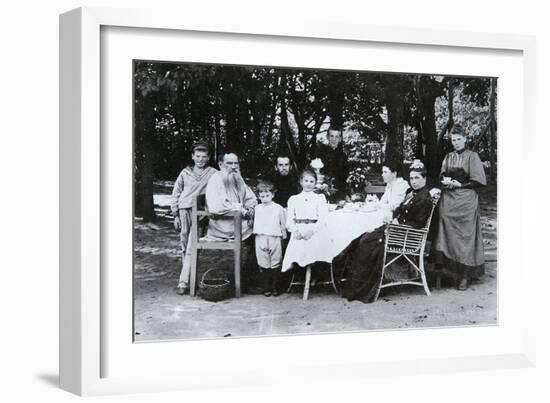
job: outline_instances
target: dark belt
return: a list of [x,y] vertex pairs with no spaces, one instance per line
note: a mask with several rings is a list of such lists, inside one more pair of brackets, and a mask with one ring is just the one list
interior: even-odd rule
[[312,224],[317,222],[319,220],[313,219],[294,219],[294,222],[297,224]]

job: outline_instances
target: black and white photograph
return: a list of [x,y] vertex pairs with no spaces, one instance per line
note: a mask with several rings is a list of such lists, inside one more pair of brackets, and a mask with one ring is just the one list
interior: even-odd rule
[[398,330],[421,328],[481,326],[497,325],[497,165],[497,77],[317,69],[294,67],[234,65],[133,60],[133,269],[134,342]]
[[366,401],[421,403],[525,400],[531,403],[550,401],[550,334],[547,256],[549,219],[548,155],[550,143],[545,115],[550,108],[550,26],[545,2],[398,0],[383,1],[252,1],[110,0],[3,2],[2,123],[3,220],[2,259],[3,277],[2,402],[71,403],[87,398],[95,402],[328,403]]

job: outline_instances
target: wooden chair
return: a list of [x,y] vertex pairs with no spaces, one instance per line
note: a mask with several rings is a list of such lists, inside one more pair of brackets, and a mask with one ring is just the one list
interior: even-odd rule
[[234,222],[235,234],[234,240],[228,241],[211,241],[200,238],[199,225],[199,220],[211,216],[206,207],[205,199],[205,195],[193,196],[192,209],[192,220],[190,241],[191,255],[190,278],[190,295],[195,297],[196,291],[197,269],[199,250],[203,249],[216,250],[233,250],[234,254],[234,267],[235,297],[241,297],[241,259],[242,237],[242,218],[240,212],[230,212],[222,217],[233,217]]
[[[395,224],[389,224],[386,229],[385,234],[385,242],[382,273],[380,283],[374,301],[378,298],[381,289],[389,287],[408,284],[413,285],[422,286],[427,295],[431,295],[427,284],[424,260],[427,254],[427,250],[426,246],[428,233],[434,211],[439,199],[439,194],[432,196],[433,205],[425,227],[421,229],[415,229],[407,225]],[[390,282],[384,283],[386,269],[400,259],[403,259],[411,265],[414,277],[409,276],[401,279],[392,279]]]

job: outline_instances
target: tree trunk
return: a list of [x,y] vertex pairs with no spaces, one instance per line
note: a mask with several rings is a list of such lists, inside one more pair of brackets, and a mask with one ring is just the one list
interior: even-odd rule
[[490,95],[489,102],[490,100],[490,140],[489,144],[490,162],[490,179],[492,183],[496,183],[497,171],[497,163],[496,159],[497,153],[497,131],[496,108],[496,95],[497,87],[496,89],[497,82],[497,78],[491,78]]
[[448,85],[448,90],[447,94],[448,102],[448,119],[446,123],[439,134],[438,138],[438,142],[440,145],[443,140],[444,135],[449,132],[452,128],[454,124],[454,80],[449,78]]
[[150,95],[140,99],[136,108],[136,138],[140,139],[140,150],[136,150],[142,158],[141,177],[136,180],[138,202],[136,202],[136,214],[142,217],[145,222],[154,222],[156,218],[154,209],[153,194],[154,160],[155,156],[153,146],[154,146],[153,139],[155,132],[154,101]]
[[[490,132],[491,124],[491,117],[490,115],[485,126],[473,145],[471,146],[471,150],[476,151],[476,153],[488,132]],[[486,143],[489,144],[489,143],[486,139]]]
[[138,217],[142,217],[143,213],[141,193],[141,186],[143,175],[143,128],[142,117],[140,113],[140,103],[143,100],[137,100],[135,108],[134,135],[134,140],[135,144],[134,149],[134,189],[133,187],[134,195],[134,216]]
[[[296,173],[298,171],[297,156],[297,151],[294,142],[290,126],[288,120],[288,115],[285,96],[283,91],[280,101],[281,107],[280,115],[281,121],[281,133],[279,145],[279,150],[288,150]],[[286,88],[286,79],[283,75],[282,82],[282,88]]]
[[328,78],[328,113],[330,120],[332,126],[342,127],[344,122],[343,109],[344,111],[345,92],[347,76],[340,72],[330,72]]
[[262,146],[262,134],[263,130],[262,130],[265,126],[265,111],[261,111],[261,106],[258,106],[259,111],[255,111],[254,118],[254,131],[253,140],[251,141],[252,149],[253,150],[264,148]]
[[221,129],[221,115],[217,114],[216,113],[215,120],[215,131],[213,148],[213,152],[210,160],[214,162],[214,166],[217,166],[217,156],[218,158],[220,140],[222,136]]
[[226,121],[225,131],[226,135],[225,142],[226,148],[233,149],[238,149],[240,141],[239,136],[237,128],[237,117],[236,105],[230,101],[225,104],[226,117],[225,121]]
[[403,97],[400,91],[394,88],[391,89],[386,106],[387,108],[389,132],[386,141],[386,159],[402,162],[404,154],[403,146],[404,124],[404,104]]
[[438,145],[435,118],[435,97],[427,97],[424,103],[424,115],[421,120],[422,130],[422,134],[425,144],[425,156],[424,160],[428,174],[428,178],[432,183],[436,183],[439,177],[442,159],[440,154],[440,150]]
[[422,128],[420,124],[420,119],[417,119],[417,123],[416,123],[415,127],[417,131],[417,136],[415,146],[415,150],[414,154],[415,158],[424,161],[425,157],[425,146],[423,138]]
[[306,136],[305,121],[304,114],[300,111],[296,110],[293,114],[297,125],[298,131],[298,145],[297,156],[298,164],[302,166],[305,161],[306,157]]
[[436,183],[439,177],[442,159],[438,142],[438,135],[436,131],[435,106],[435,102],[439,94],[439,89],[436,81],[426,77],[420,77],[416,79],[416,86],[419,120],[419,126],[421,130],[421,134],[425,145],[425,156],[424,161],[428,175],[428,180],[432,183]]
[[277,111],[277,105],[275,101],[273,101],[272,108],[270,114],[269,124],[267,133],[266,142],[266,147],[270,148],[272,145],[273,141],[273,137],[274,125],[276,117]]
[[[142,215],[144,222],[154,222],[156,218],[154,207],[153,192],[153,183],[154,175],[153,171],[154,163],[154,152],[147,144],[144,150],[144,165],[143,180],[141,186],[141,200]],[[150,142],[145,142],[146,144]]]

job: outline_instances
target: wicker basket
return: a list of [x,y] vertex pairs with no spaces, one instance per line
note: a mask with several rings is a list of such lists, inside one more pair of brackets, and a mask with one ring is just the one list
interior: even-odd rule
[[226,273],[221,268],[211,268],[205,272],[201,278],[199,285],[199,296],[208,301],[215,302],[223,300],[229,297],[232,290],[231,283]]

